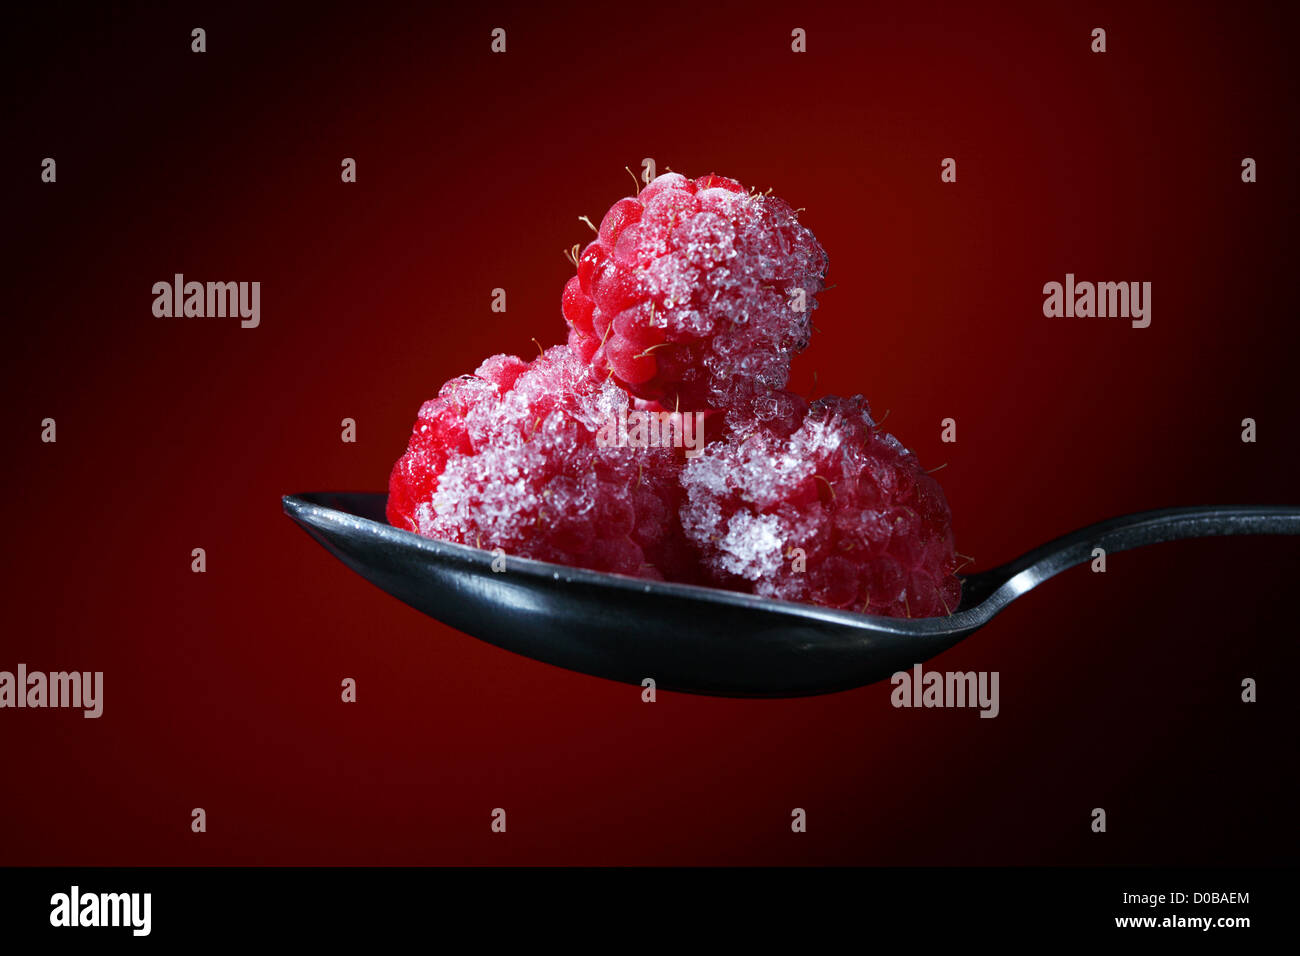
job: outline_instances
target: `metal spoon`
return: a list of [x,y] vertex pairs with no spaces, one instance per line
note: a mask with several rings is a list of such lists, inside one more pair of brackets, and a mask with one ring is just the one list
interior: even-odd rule
[[949,617],[911,619],[877,617],[696,586],[655,582],[507,556],[504,570],[493,571],[494,553],[428,538],[386,524],[384,493],[312,493],[282,498],[285,512],[346,565],[385,591],[430,616],[472,636],[525,656],[580,672],[635,684],[652,677],[658,688],[721,696],[789,697],[833,692],[870,684],[932,657],[978,630],[1020,595],[1065,569],[1092,559],[1096,546],[1109,554],[1163,541],[1225,535],[1300,535],[1300,506],[1218,506],[1173,508],[1137,513],[1094,524],[1053,541],[999,567],[964,578],[962,606]]

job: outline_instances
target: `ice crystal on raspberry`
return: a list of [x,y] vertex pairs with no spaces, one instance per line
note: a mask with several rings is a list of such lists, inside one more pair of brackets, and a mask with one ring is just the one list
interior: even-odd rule
[[787,203],[777,197],[749,192],[734,180],[712,175],[693,180],[672,172],[658,177],[635,197],[622,199],[605,214],[597,237],[579,257],[577,273],[565,288],[561,306],[570,328],[569,345],[600,374],[611,374],[634,395],[686,410],[724,409],[744,404],[787,383],[791,357],[808,345],[816,294],[821,291],[828,262],[824,250]]
[[557,346],[530,363],[502,354],[486,360],[473,375],[451,380],[420,409],[407,450],[391,471],[388,510],[389,523],[428,536],[486,549],[502,548],[506,554],[613,572],[659,578],[690,579],[695,572],[678,524],[680,448],[601,447],[599,429],[629,409],[629,396],[614,383],[599,378],[565,346]]
[[914,455],[874,423],[864,400],[828,397],[812,404],[795,430],[773,429],[757,419],[744,434],[734,430],[685,467],[680,479],[687,495],[680,513],[687,539],[700,548],[704,564],[714,583],[772,597],[892,616],[923,617],[951,613],[960,600],[949,508],[937,481],[921,469]]

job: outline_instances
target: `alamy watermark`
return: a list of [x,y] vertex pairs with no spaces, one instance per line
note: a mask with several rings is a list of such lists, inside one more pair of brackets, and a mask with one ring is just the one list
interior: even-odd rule
[[103,672],[29,672],[25,663],[18,663],[16,672],[0,671],[0,708],[81,708],[85,718],[99,718],[103,711]]
[[1050,281],[1043,286],[1043,315],[1050,318],[1066,317],[1071,318],[1110,317],[1131,319],[1132,328],[1147,328],[1151,323],[1151,281],[1107,282],[1075,281],[1074,273],[1066,273],[1065,283]]
[[134,936],[148,936],[151,931],[151,893],[82,893],[79,886],[73,884],[68,893],[56,893],[51,896],[50,925],[54,927],[130,927]]
[[910,672],[900,671],[893,674],[890,682],[896,686],[891,695],[891,704],[896,708],[926,707],[965,708],[980,708],[980,718],[996,718],[1000,712],[999,693],[999,672],[976,671],[958,672],[923,671],[921,663],[916,663]]
[[185,317],[208,318],[240,317],[242,328],[256,328],[260,323],[260,281],[212,282],[185,281],[184,275],[177,273],[172,282],[160,281],[153,284],[152,291],[154,296],[153,313],[155,317]]
[[612,416],[599,428],[596,438],[598,448],[619,447],[641,448],[670,447],[684,448],[686,458],[696,458],[703,453],[705,438],[704,424],[705,416],[703,412],[683,412],[625,410]]

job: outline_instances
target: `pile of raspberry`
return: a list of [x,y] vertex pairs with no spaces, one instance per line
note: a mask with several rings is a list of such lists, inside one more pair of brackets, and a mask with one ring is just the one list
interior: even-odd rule
[[[827,254],[786,202],[714,174],[694,180],[670,172],[609,209],[564,289],[562,307],[569,339],[530,362],[504,354],[487,359],[474,374],[452,380],[421,408],[406,452],[392,469],[387,510],[390,523],[426,536],[518,556],[615,573],[734,589],[769,597],[890,616],[923,617],[952,613],[961,601],[949,508],[940,486],[899,441],[879,428],[861,396],[808,401],[786,390],[792,357],[806,347],[827,267]],[[708,443],[702,450],[610,441],[630,413],[703,415]]]

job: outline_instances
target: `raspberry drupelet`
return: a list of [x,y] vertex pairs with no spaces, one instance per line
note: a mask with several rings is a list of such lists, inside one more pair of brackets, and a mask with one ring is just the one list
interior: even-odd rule
[[714,175],[691,180],[675,172],[657,177],[636,196],[619,200],[604,216],[596,238],[578,258],[577,273],[564,288],[562,310],[570,329],[569,346],[601,376],[610,375],[634,395],[683,411],[748,408],[768,392],[786,386],[791,357],[808,345],[816,293],[822,291],[828,261],[825,251],[787,203],[773,196],[751,193],[734,180]]
[[680,448],[601,447],[597,433],[614,416],[626,413],[630,399],[621,388],[594,375],[566,346],[556,346],[531,362],[503,354],[487,359],[473,375],[451,380],[420,409],[407,450],[391,471],[387,515],[390,524],[427,536],[518,556],[598,570],[653,578],[692,579],[696,563],[684,542],[677,515],[681,492],[676,478],[683,459]]
[[829,397],[814,401],[795,429],[754,421],[748,432],[730,430],[727,439],[710,444],[701,457],[687,463],[680,477],[686,496],[680,513],[686,536],[699,550],[712,583],[765,596],[881,615],[912,618],[945,615],[957,609],[960,599],[949,507],[938,482],[922,470],[913,454],[873,422],[867,404],[859,396],[848,399]]

